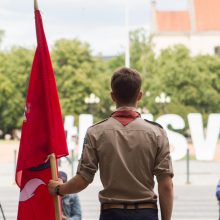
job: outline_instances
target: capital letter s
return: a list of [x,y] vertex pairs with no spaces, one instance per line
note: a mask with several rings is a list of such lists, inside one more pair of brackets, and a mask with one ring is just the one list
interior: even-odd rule
[[179,160],[183,158],[186,154],[187,149],[188,147],[186,138],[182,135],[176,132],[172,131],[168,129],[168,125],[172,126],[173,129],[182,129],[185,127],[185,123],[183,119],[179,115],[173,114],[167,114],[159,117],[156,121],[157,123],[161,124],[164,128],[166,130],[169,141],[171,148],[171,155],[173,160]]

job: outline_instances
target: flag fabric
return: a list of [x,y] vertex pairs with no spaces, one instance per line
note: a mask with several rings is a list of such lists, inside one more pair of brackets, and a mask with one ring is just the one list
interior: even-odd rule
[[48,155],[52,153],[58,158],[68,155],[66,140],[63,124],[63,122],[56,85],[53,69],[43,27],[41,15],[39,10],[35,10],[35,16],[37,40],[37,47],[34,58],[30,77],[26,100],[26,105],[24,117],[24,121],[22,127],[22,132],[16,170],[16,182],[20,189],[20,193],[18,213],[18,220],[40,220],[55,220],[55,215],[54,204],[53,197],[48,193],[47,186],[48,181],[52,178],[51,171],[48,159]]

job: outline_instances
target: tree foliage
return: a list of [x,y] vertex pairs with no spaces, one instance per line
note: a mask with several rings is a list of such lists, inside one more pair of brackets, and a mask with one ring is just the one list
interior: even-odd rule
[[[175,113],[180,115],[185,118],[189,112],[202,112],[205,119],[209,113],[213,113],[219,111],[220,107],[220,57],[216,56],[191,56],[189,51],[183,45],[178,45],[161,51],[160,55],[156,56],[153,51],[153,46],[151,42],[151,37],[146,37],[144,30],[138,30],[131,33],[130,37],[131,67],[137,69],[141,74],[143,80],[142,87],[144,95],[140,105],[142,109],[146,108],[148,111],[156,116],[166,113]],[[106,117],[110,114],[113,103],[110,98],[110,81],[113,71],[117,68],[124,65],[124,55],[120,54],[107,61],[100,57],[93,56],[89,45],[77,39],[61,39],[56,42],[51,50],[51,54],[63,115],[72,115],[77,116],[82,113],[93,113],[97,120]],[[27,85],[32,63],[34,50],[25,48],[14,47],[7,51],[0,51],[0,129],[5,132],[10,132],[15,128],[19,128],[22,122]],[[171,97],[171,102],[166,104],[161,104],[155,103],[155,99],[162,91]],[[100,103],[89,105],[85,103],[84,99],[92,93],[95,93],[100,99]]]
[[28,77],[31,67],[32,59],[33,55],[33,51],[28,49],[22,48],[13,48],[8,52],[0,52],[0,64],[1,62],[0,71],[0,128],[5,132],[11,132],[15,128],[20,128],[22,122],[25,103],[26,90],[28,81]]
[[[162,51],[159,56],[156,56],[153,51],[153,46],[151,42],[151,36],[147,38],[142,30],[138,30],[131,33],[130,38],[131,50],[131,67],[138,70],[141,73],[143,81],[142,89],[144,95],[140,104],[143,109],[146,108],[151,113],[157,116],[166,113],[175,113],[180,115],[186,119],[187,114],[191,112],[201,112],[205,117],[210,113],[217,112],[220,107],[219,85],[220,83],[220,56],[201,55],[192,57],[188,49],[181,45],[177,45],[166,49]],[[161,94],[161,92],[164,92],[171,97],[171,102],[166,104],[159,103],[155,103],[155,98]],[[123,55],[118,56],[110,61],[110,66],[113,67],[117,66],[120,60],[120,66],[123,65]]]
[[56,42],[51,52],[54,69],[57,81],[57,84],[60,97],[60,100],[64,116],[68,114],[77,116],[81,113],[87,113],[89,106],[85,103],[84,99],[92,93],[94,93],[101,98],[101,105],[105,99],[104,95],[106,90],[102,91],[105,87],[106,81],[106,69],[105,65],[101,59],[93,56],[92,55],[88,44],[80,42],[80,41],[76,39],[74,40],[60,40]]
[[2,41],[4,36],[4,31],[2,30],[0,30],[0,45]]

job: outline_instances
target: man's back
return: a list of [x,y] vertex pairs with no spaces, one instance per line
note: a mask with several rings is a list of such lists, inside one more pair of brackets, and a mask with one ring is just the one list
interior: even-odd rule
[[[86,163],[87,160],[93,161],[92,169],[96,170],[99,163],[100,176],[104,189],[99,193],[100,202],[103,203],[123,202],[132,203],[145,202],[156,203],[157,198],[153,191],[154,185],[154,175],[158,176],[164,172],[172,174],[172,167],[170,162],[168,141],[162,127],[156,124],[153,124],[140,118],[137,118],[129,123],[125,126],[111,116],[109,119],[95,125],[88,129],[86,141],[90,149],[93,148],[93,157],[90,150],[89,154],[84,151],[84,155],[88,155],[93,158],[87,158],[84,156],[82,163]],[[85,147],[85,150],[89,149]],[[82,165],[81,168],[83,170]]]
[[111,80],[111,97],[117,108],[112,114],[110,118],[89,128],[84,141],[82,156],[77,171],[77,175],[65,184],[57,185],[61,183],[51,180],[47,187],[53,196],[57,192],[65,194],[74,192],[78,192],[84,189],[91,183],[99,166],[100,169],[100,176],[104,188],[100,193],[99,197],[101,202],[101,207],[100,220],[133,220],[137,219],[142,220],[158,220],[158,216],[156,204],[157,198],[153,191],[154,185],[154,174],[157,178],[160,207],[162,220],[171,220],[173,201],[173,189],[172,178],[173,174],[170,156],[168,140],[164,131],[158,124],[147,122],[141,119],[139,114],[136,110],[138,103],[141,99],[143,94],[141,90],[141,78],[138,72],[129,68],[120,68],[113,73]]

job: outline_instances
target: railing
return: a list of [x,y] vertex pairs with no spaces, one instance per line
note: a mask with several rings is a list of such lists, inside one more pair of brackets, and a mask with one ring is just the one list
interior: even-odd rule
[[3,218],[3,220],[6,220],[3,209],[1,203],[0,204],[0,208]]

